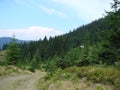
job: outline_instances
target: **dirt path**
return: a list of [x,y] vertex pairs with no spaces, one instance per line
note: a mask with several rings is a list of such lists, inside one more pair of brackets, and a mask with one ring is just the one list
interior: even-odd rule
[[0,80],[0,90],[37,90],[36,85],[37,82],[39,78],[43,76],[43,73],[39,72],[36,72],[34,73],[21,75],[11,76],[1,79]]

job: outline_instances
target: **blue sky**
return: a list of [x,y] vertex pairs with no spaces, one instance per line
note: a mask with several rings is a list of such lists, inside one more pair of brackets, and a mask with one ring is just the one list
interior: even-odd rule
[[103,17],[103,14],[105,14],[105,10],[110,10],[110,3],[113,1],[111,0],[68,0],[0,0],[0,37],[6,36],[4,37],[9,37],[13,35],[14,32],[16,36],[16,38],[26,40],[37,40],[41,38],[44,38],[44,36],[48,36],[46,37],[58,35],[69,32],[71,29],[71,31],[76,28],[83,25],[84,24],[90,23],[92,21],[99,18]]

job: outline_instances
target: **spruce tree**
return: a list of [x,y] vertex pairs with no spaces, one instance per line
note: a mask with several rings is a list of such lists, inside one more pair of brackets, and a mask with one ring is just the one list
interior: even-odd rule
[[19,61],[20,57],[19,50],[18,46],[16,42],[15,36],[13,36],[13,37],[9,45],[8,45],[6,57],[6,61],[8,65],[16,65]]
[[118,9],[118,7],[120,4],[120,2],[117,0],[113,0],[114,2],[112,5],[112,9],[115,11],[109,12],[108,13],[108,14],[106,18],[107,18],[107,22],[110,28],[109,32],[107,32],[106,37],[107,37],[103,44],[103,49],[101,53],[99,54],[101,58],[101,60],[104,62],[102,63],[113,64],[116,62],[120,60],[120,55],[119,57],[120,53],[120,41],[119,43],[120,37],[120,9]]

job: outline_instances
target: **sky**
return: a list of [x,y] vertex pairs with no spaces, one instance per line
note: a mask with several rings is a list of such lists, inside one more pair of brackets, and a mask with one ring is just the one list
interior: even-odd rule
[[43,39],[46,35],[49,39],[50,36],[55,37],[53,36],[64,34],[69,32],[81,26],[89,23],[104,16],[103,14],[105,14],[105,10],[108,11],[111,9],[109,4],[113,2],[113,0],[0,0],[0,37],[12,37],[14,33],[17,39],[26,40],[36,40]]

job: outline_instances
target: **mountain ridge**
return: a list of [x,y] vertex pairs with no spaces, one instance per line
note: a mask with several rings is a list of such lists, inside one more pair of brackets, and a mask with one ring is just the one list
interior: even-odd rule
[[[12,38],[13,37],[0,37],[0,49],[2,49],[4,44],[7,44],[11,42]],[[16,42],[19,43],[30,42],[28,41],[16,39]]]

